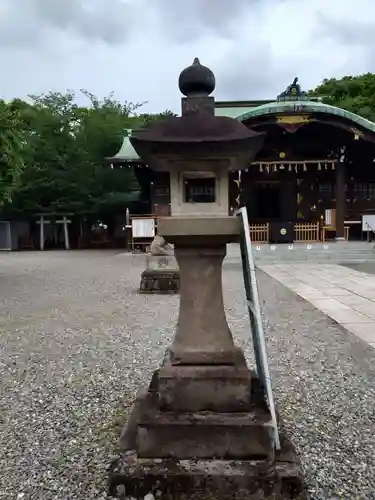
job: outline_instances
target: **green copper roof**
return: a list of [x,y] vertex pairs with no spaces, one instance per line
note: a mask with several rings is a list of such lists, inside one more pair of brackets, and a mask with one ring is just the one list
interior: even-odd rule
[[[215,108],[215,116],[224,116],[234,118],[240,121],[244,122],[252,118],[268,115],[288,113],[324,113],[340,117],[348,120],[372,132],[375,132],[375,123],[372,122],[360,116],[345,110],[318,101],[302,100],[297,100],[293,101],[279,101],[271,102],[254,107],[248,106],[243,107],[239,106]],[[121,147],[116,155],[108,160],[119,161],[138,162],[140,159],[130,142],[130,138],[132,134],[132,130],[128,128]]]
[[126,134],[123,140],[122,146],[118,152],[112,159],[113,160],[135,161],[139,161],[139,155],[137,154],[130,141],[130,138],[132,134],[132,130],[127,128],[126,133]]
[[256,107],[242,107],[236,106],[238,107],[225,107],[215,108],[215,115],[217,116],[221,116],[233,118],[237,118],[245,113],[247,113],[253,109],[256,109]]
[[252,118],[272,114],[279,114],[291,112],[300,113],[308,112],[311,113],[323,113],[337,116],[349,120],[358,125],[363,127],[368,130],[375,132],[375,123],[372,122],[360,116],[340,108],[336,107],[316,101],[302,100],[295,100],[297,101],[273,102],[255,107],[247,108],[236,107],[230,108],[217,108],[214,113],[218,116],[225,116],[235,118],[241,121],[246,121]]

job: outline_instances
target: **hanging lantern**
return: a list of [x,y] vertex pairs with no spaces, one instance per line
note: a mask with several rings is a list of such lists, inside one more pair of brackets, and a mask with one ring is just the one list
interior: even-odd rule
[[289,172],[293,171],[292,170],[292,166],[293,165],[289,164],[288,169]]
[[266,165],[266,172],[269,173],[269,165]]
[[335,170],[336,168],[334,161],[332,164],[332,170]]
[[303,171],[306,172],[307,171],[307,167],[305,163],[303,166]]
[[295,171],[297,174],[298,170],[298,164],[295,164]]
[[278,168],[277,170],[277,166],[278,165],[274,164],[273,169],[274,172],[277,172]]
[[259,172],[263,172],[263,168],[261,163],[259,166]]
[[280,170],[284,170],[285,168],[284,164],[280,164],[279,169]]
[[321,164],[322,163],[318,162],[318,171],[321,171],[322,169]]

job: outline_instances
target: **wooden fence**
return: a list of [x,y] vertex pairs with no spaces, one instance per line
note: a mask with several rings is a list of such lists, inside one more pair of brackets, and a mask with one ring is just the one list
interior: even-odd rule
[[313,223],[297,223],[294,225],[295,235],[295,242],[318,242],[320,238],[320,226],[318,221]]
[[[294,242],[316,242],[320,241],[320,226],[319,222],[312,222],[308,223],[296,223],[294,226],[295,235]],[[269,243],[270,237],[270,225],[268,222],[263,224],[252,224],[249,226],[251,241],[254,243]]]
[[266,224],[254,224],[249,226],[251,241],[254,243],[268,243],[269,241],[269,223],[264,223]]

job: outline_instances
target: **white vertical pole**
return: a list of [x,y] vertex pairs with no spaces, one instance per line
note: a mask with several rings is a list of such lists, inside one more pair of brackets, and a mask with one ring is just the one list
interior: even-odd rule
[[65,245],[65,249],[68,250],[70,249],[69,238],[68,226],[67,221],[67,217],[65,216],[64,215],[63,220],[64,235]]
[[40,217],[40,250],[44,250],[44,217],[42,214]]

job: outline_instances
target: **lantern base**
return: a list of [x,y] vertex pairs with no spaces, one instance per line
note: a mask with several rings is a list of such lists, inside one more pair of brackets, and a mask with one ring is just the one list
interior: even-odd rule
[[169,498],[175,500],[200,500],[204,499],[227,500],[307,500],[301,468],[297,460],[292,461],[280,459],[270,463],[258,461],[206,460],[174,460],[140,459],[133,451],[129,451],[113,464],[109,484],[109,494],[115,498],[145,498],[148,492],[154,494],[154,498]]
[[[173,500],[198,500],[212,498],[218,500],[307,500],[304,486],[302,470],[299,458],[290,440],[281,432],[281,450],[266,456],[257,456],[251,453],[246,457],[234,459],[230,455],[230,447],[240,446],[241,436],[237,436],[236,443],[228,436],[224,437],[225,431],[223,424],[216,427],[211,423],[208,428],[204,423],[197,423],[204,413],[190,415],[190,422],[183,422],[183,414],[181,419],[174,419],[161,435],[157,429],[154,435],[164,448],[156,447],[153,454],[158,456],[141,456],[139,448],[144,437],[137,435],[140,421],[144,419],[153,419],[155,415],[149,402],[142,409],[142,398],[138,397],[121,442],[123,447],[118,458],[111,464],[109,480],[109,494],[115,498],[120,497],[144,498],[147,493],[153,493],[156,498],[173,498]],[[181,451],[184,446],[191,452],[192,446],[212,454],[212,457],[197,456],[193,458],[176,458],[176,452]],[[219,444],[218,439],[227,448],[228,456],[219,459],[218,450],[212,450]],[[244,450],[254,438],[242,435],[242,449]],[[259,443],[259,438],[266,435],[264,427],[255,440]],[[186,429],[189,424],[193,434],[187,436]],[[162,456],[166,450],[169,446],[169,456]],[[201,426],[201,432],[193,435],[197,428]],[[183,437],[184,444],[179,440]],[[221,418],[216,413],[215,418]],[[254,419],[257,412],[253,412]]]
[[139,292],[142,294],[174,294],[179,293],[180,287],[180,275],[177,269],[148,269],[142,272]]

